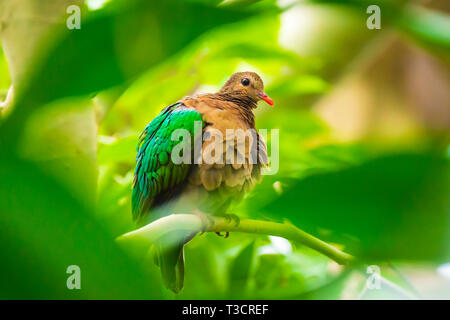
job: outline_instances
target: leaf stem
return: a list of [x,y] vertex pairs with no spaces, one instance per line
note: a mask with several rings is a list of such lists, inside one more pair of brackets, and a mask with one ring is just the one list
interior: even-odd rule
[[[212,222],[206,226],[205,232],[237,232],[259,234],[277,236],[296,242],[300,243],[321,253],[338,263],[344,265],[349,263],[354,260],[354,257],[319,239],[309,234],[290,224],[250,219],[241,219],[238,225],[234,222],[230,222],[226,219],[222,217],[210,216],[209,219]],[[199,216],[191,214],[174,214],[162,218],[151,223],[141,228],[122,235],[117,238],[118,242],[124,244],[129,242],[142,241],[151,243],[166,233],[171,231],[182,230],[197,232],[201,232],[204,226],[202,220]]]

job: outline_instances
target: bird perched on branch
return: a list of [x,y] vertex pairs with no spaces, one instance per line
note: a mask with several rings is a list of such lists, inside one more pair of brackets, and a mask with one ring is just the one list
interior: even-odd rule
[[[232,75],[218,93],[200,95],[185,98],[165,108],[146,127],[142,133],[138,144],[137,163],[133,182],[132,203],[133,218],[141,226],[168,214],[184,213],[198,214],[204,219],[206,214],[224,215],[232,204],[238,202],[261,178],[261,169],[268,163],[265,143],[256,131],[253,110],[261,99],[273,106],[273,101],[265,94],[263,82],[257,74],[252,72],[240,72]],[[158,240],[154,247],[155,262],[159,265],[165,286],[177,293],[183,288],[184,272],[184,257],[183,246],[196,235],[184,232],[169,232]]]

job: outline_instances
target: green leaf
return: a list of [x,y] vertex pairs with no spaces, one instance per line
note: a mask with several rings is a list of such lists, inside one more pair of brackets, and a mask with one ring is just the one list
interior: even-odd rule
[[293,96],[309,94],[318,94],[323,93],[329,89],[329,85],[324,80],[317,76],[309,75],[301,75],[303,76],[291,77],[287,77],[278,83],[273,85],[269,92],[279,96]]
[[[126,254],[115,244],[114,236],[106,232],[95,218],[92,210],[80,202],[68,191],[55,180],[42,172],[31,163],[5,155],[0,161],[0,194],[0,258],[2,262],[0,266],[0,299],[116,299],[133,298],[148,299],[161,297],[159,278],[143,269],[139,262]],[[81,290],[67,290],[66,281],[69,276],[66,272],[69,265],[78,265],[81,270]]]
[[0,101],[4,100],[5,96],[6,98],[6,93],[11,81],[10,80],[8,72],[8,64],[7,66],[5,55],[4,55],[2,47],[0,45]]
[[428,10],[420,7],[411,7],[404,10],[397,20],[397,25],[405,32],[409,35],[422,42],[433,47],[442,49],[448,54],[448,50],[450,50],[450,33],[447,31],[450,30],[450,15],[440,12]]
[[[180,294],[180,299],[218,299],[223,298],[225,274],[221,270],[221,265],[224,261],[225,257],[218,252],[220,250],[220,246],[215,245],[208,239],[197,237],[189,245],[185,246],[185,260],[186,266],[185,283],[185,287]],[[197,244],[201,241],[201,245]]]
[[95,187],[97,183],[97,145],[96,141],[97,131],[94,108],[88,99],[75,99],[73,100],[62,100],[48,105],[32,115],[24,129],[24,133],[18,148],[20,155],[27,159],[32,160],[44,171],[50,174],[85,201],[95,203]]
[[261,299],[269,298],[270,299],[282,299],[295,293],[304,292],[306,279],[298,272],[294,269],[299,265],[294,265],[286,261],[286,256],[281,254],[263,254],[258,257],[258,261],[254,276],[255,280],[255,286],[251,296]]
[[[29,85],[21,90],[22,95],[44,103],[58,98],[76,95],[84,95],[116,85],[134,77],[151,66],[162,61],[185,46],[197,36],[215,26],[240,20],[249,14],[211,7],[187,1],[170,0],[166,1],[115,1],[107,5],[103,10],[87,13],[87,17],[80,30],[71,31],[62,26],[59,37],[30,76]],[[180,28],[180,24],[185,23],[189,20],[189,28]]]
[[331,0],[314,0],[312,2],[337,4],[342,5],[356,9],[362,14],[366,14],[365,9],[370,5],[376,4],[380,7],[381,17],[384,29],[388,23],[391,24],[415,39],[427,45],[434,49],[439,49],[448,55],[448,51],[450,48],[450,36],[448,31],[450,27],[450,16],[442,12],[427,9],[420,6],[410,4],[406,1],[390,1],[386,0],[376,3],[366,0],[347,0],[343,1]]
[[139,140],[139,135],[136,134],[121,138],[117,140],[110,144],[100,144],[99,148],[98,157],[98,161],[100,164],[121,162],[133,164],[134,165],[136,154],[136,147]]
[[231,293],[239,293],[239,295],[242,295],[242,291],[246,289],[253,260],[254,256],[254,249],[255,245],[253,241],[242,249],[237,256],[233,261],[230,267],[230,287],[229,289]]
[[334,235],[343,240],[358,257],[372,259],[396,258],[401,259],[430,259],[437,260],[449,258],[449,240],[450,233],[449,216],[449,179],[448,160],[430,155],[396,155],[372,160],[357,166],[331,173],[313,175],[296,182],[277,199],[264,207],[262,210],[275,216],[280,214],[302,228],[314,232],[319,228],[333,230]]
[[117,0],[107,4],[103,9],[85,13],[80,30],[68,30],[63,21],[59,26],[41,46],[31,65],[33,66],[26,78],[16,89],[16,104],[13,114],[8,118],[3,135],[13,135],[14,130],[20,130],[28,114],[37,107],[59,98],[91,94],[131,80],[150,67],[161,62],[182,49],[194,39],[203,33],[217,26],[242,20],[252,15],[250,11],[237,11],[232,9],[211,7],[200,3],[178,0],[156,1],[146,1],[142,0],[124,1]]

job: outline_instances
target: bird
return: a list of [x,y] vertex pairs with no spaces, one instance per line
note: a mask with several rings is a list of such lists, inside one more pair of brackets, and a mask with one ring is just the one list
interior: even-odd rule
[[[188,213],[198,214],[203,220],[210,215],[222,215],[228,218],[236,216],[228,213],[229,208],[240,201],[262,178],[261,169],[268,165],[267,148],[261,136],[256,132],[254,110],[257,106],[258,101],[262,100],[272,106],[274,102],[264,91],[264,84],[260,76],[254,72],[236,72],[228,79],[218,92],[201,94],[184,98],[164,108],[144,129],[140,136],[137,148],[136,165],[132,187],[132,217],[139,227],[171,214]],[[153,248],[155,262],[160,268],[164,285],[177,294],[184,286],[184,245],[198,233],[183,231],[170,231],[156,241]],[[177,132],[189,133],[174,139]]]

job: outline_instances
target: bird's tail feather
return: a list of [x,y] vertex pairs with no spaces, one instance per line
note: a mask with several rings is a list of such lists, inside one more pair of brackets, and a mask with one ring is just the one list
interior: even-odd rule
[[161,237],[155,244],[153,257],[155,262],[160,268],[164,284],[167,288],[176,293],[178,293],[183,288],[184,282],[184,245],[193,238],[194,234],[190,233],[186,235],[186,232],[182,233],[178,231],[170,232]]

